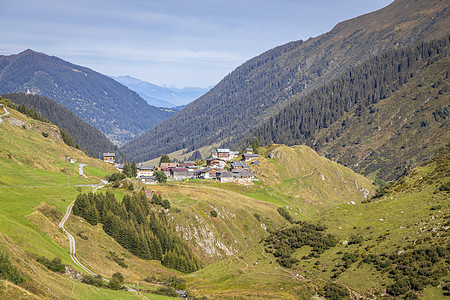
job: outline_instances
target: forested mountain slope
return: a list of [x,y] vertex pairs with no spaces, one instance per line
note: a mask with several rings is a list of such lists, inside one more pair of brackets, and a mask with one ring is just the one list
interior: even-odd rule
[[436,0],[429,1],[397,0],[385,8],[338,24],[333,30],[316,38],[288,43],[268,51],[248,61],[236,69],[205,95],[195,101],[178,114],[125,145],[123,149],[129,157],[141,161],[149,159],[184,148],[190,150],[216,142],[222,142],[231,145],[275,113],[295,96],[301,96],[326,83],[331,79],[338,76],[353,66],[388,49],[413,44],[419,41],[437,37],[448,31],[450,24],[448,2]]
[[448,81],[450,62],[450,35],[440,39],[406,48],[391,50],[369,60],[349,70],[336,79],[306,95],[296,99],[252,133],[264,144],[273,142],[291,145],[305,143],[314,147],[330,157],[334,158],[358,171],[368,175],[378,176],[386,180],[392,180],[404,174],[414,163],[429,159],[434,151],[448,143],[449,139],[449,88]]
[[28,95],[21,93],[14,94],[5,94],[4,97],[13,101],[16,105],[23,104],[39,113],[61,129],[70,134],[74,141],[74,143],[79,145],[81,149],[86,150],[92,157],[101,158],[99,155],[105,152],[115,152],[117,157],[121,157],[119,152],[117,146],[113,145],[111,141],[107,139],[105,135],[92,125],[90,125],[76,115],[71,111],[48,98],[35,95]]
[[123,143],[142,133],[152,127],[171,116],[174,112],[157,108],[149,105],[136,93],[111,78],[87,68],[73,64],[58,58],[30,50],[26,50],[20,54],[8,56],[0,56],[0,93],[6,93],[27,92],[51,98],[60,104],[68,108],[80,117],[103,132],[109,138],[114,142]]

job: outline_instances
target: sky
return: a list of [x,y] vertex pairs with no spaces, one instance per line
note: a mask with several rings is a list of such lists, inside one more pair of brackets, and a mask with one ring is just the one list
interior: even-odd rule
[[75,64],[87,67],[108,76],[122,76],[127,75],[162,86],[179,87],[208,87],[214,85],[244,62],[270,49],[288,42],[317,36],[330,30],[339,22],[379,9],[389,4],[391,0],[165,0],[0,0],[0,55],[11,55],[30,49],[61,58]]

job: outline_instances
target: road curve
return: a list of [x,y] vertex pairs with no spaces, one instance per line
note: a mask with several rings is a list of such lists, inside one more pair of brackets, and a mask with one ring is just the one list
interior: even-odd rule
[[[96,276],[97,274],[92,271],[85,266],[80,262],[79,261],[76,256],[76,245],[74,237],[63,227],[65,223],[69,217],[76,200],[75,200],[67,207],[66,212],[63,218],[59,224],[59,228],[61,228],[64,233],[68,236],[70,244],[70,255],[74,263],[91,275]],[[103,185],[97,185],[93,190],[93,192],[96,192],[99,188],[103,187]]]
[[5,116],[9,115],[9,113],[6,108],[6,107],[3,106],[3,104],[0,104],[1,108],[2,106],[5,112],[4,114],[0,115],[0,125],[3,121],[1,118]]
[[79,261],[76,256],[76,246],[74,237],[63,227],[65,223],[69,217],[76,200],[74,200],[67,208],[64,216],[59,225],[59,229],[60,227],[64,233],[68,236],[70,244],[70,255],[74,263],[91,275],[96,276],[96,273],[95,273],[86,267],[80,262]]

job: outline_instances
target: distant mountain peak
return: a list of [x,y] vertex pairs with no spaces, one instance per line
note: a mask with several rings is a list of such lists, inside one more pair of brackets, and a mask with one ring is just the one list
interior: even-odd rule
[[111,77],[137,93],[151,105],[170,108],[180,106],[184,106],[206,93],[211,88],[190,87],[178,88],[174,88],[161,86],[135,78],[128,75],[123,76]]
[[0,56],[0,93],[23,93],[38,94],[51,99],[71,110],[80,117],[100,130],[115,143],[120,144],[142,133],[172,115],[174,111],[162,110],[149,104],[137,94],[125,86],[104,75],[85,67],[76,65],[54,56],[28,49],[18,54],[7,56]]

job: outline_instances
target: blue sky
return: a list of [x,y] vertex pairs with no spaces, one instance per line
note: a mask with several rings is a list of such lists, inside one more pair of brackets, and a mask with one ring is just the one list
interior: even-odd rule
[[247,60],[267,50],[290,41],[317,36],[330,30],[339,22],[379,9],[389,4],[392,0],[207,0],[168,0],[162,1],[142,0],[0,0],[0,55],[16,54],[28,48],[64,59],[76,64],[88,67],[103,74],[115,76],[128,75],[156,84],[176,87],[195,86],[205,87],[216,84],[225,76]]

